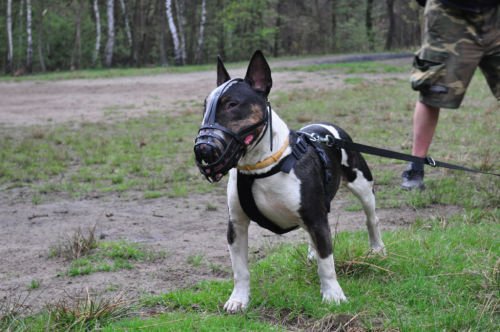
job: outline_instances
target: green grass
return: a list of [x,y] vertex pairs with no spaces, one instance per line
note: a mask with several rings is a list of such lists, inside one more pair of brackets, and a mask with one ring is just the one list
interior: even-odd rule
[[45,73],[41,73],[30,75],[15,77],[0,75],[0,81],[50,81],[74,79],[98,79],[122,77],[140,76],[155,75],[173,73],[188,73],[197,71],[210,70],[215,67],[212,65],[191,65],[189,66],[181,66],[177,67],[173,66],[165,67],[135,68],[125,68],[103,69],[90,69],[74,71],[65,71]]
[[144,261],[151,261],[162,255],[154,253],[144,248],[137,244],[124,241],[107,241],[105,242],[99,242],[96,248],[89,253],[79,258],[72,260],[68,269],[67,274],[72,277],[91,274],[97,272],[107,272],[125,269],[133,269],[134,263]]
[[7,129],[0,134],[0,186],[5,188],[26,187],[32,189],[33,201],[39,203],[44,200],[44,196],[52,194],[62,194],[79,198],[95,192],[107,193],[112,192],[143,191],[145,198],[155,198],[166,195],[175,197],[184,196],[193,191],[205,192],[210,189],[194,166],[192,151],[192,140],[197,130],[198,118],[193,115],[179,117],[153,116],[110,125],[96,124],[83,124],[74,129],[71,125],[62,125],[50,127],[37,127],[29,128],[26,134],[20,137],[16,131]]
[[28,288],[32,290],[38,289],[40,287],[41,283],[41,281],[37,279],[32,279],[30,283]]
[[361,62],[330,63],[324,64],[319,64],[305,65],[290,67],[279,67],[277,71],[299,71],[314,72],[331,70],[346,74],[357,74],[364,73],[362,74],[391,73],[404,73],[409,71],[409,65],[392,65],[381,62],[375,62],[369,61],[365,62]]
[[202,282],[195,287],[145,299],[142,305],[146,307],[162,306],[167,313],[147,319],[131,319],[111,325],[108,330],[131,330],[149,327],[159,330],[163,328],[170,330],[204,329],[205,325],[223,328],[231,331],[241,329],[270,331],[293,326],[302,322],[303,327],[310,327],[328,317],[340,319],[342,314],[353,318],[357,325],[367,329],[414,331],[463,330],[494,331],[500,322],[495,313],[498,305],[498,261],[500,253],[497,236],[500,211],[496,208],[481,215],[459,215],[448,220],[446,224],[439,220],[420,221],[412,229],[385,233],[384,238],[388,252],[388,257],[367,256],[368,246],[366,232],[340,233],[336,239],[336,265],[340,282],[350,301],[337,306],[322,304],[319,292],[319,281],[316,271],[316,264],[307,260],[307,249],[305,245],[298,246],[284,245],[251,267],[251,279],[252,295],[248,310],[241,315],[231,316],[222,313],[222,307],[231,292],[232,283],[215,281]]

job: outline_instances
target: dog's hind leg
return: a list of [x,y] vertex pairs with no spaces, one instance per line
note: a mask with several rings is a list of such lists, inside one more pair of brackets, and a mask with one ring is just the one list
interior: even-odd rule
[[356,156],[360,158],[362,170],[355,168],[349,170],[351,174],[348,178],[347,187],[360,201],[363,207],[366,217],[366,223],[368,231],[371,249],[375,253],[385,254],[385,248],[378,226],[379,221],[375,209],[375,197],[373,189],[373,181],[369,169],[361,155]]
[[341,287],[337,280],[332,251],[332,244],[330,228],[329,228],[326,214],[324,222],[309,223],[308,231],[313,245],[318,266],[318,273],[320,280],[322,298],[323,302],[328,303],[333,302],[337,304],[347,300]]

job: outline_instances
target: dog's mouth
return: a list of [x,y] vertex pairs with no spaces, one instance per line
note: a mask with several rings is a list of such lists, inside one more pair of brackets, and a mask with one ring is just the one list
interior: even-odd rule
[[247,146],[251,145],[254,140],[255,136],[254,134],[249,134],[251,135],[247,135],[244,139],[244,142],[246,145]]

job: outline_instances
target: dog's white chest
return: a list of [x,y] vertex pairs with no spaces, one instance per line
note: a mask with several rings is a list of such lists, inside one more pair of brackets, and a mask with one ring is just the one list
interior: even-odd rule
[[274,223],[284,229],[290,228],[302,224],[299,211],[301,205],[300,186],[300,181],[295,175],[293,170],[290,174],[283,173],[279,173],[268,178],[260,179],[255,180],[252,190],[256,204],[261,213]]

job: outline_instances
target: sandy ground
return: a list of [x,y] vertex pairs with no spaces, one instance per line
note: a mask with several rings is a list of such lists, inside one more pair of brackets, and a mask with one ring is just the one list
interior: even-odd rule
[[[161,198],[152,200],[126,199],[111,195],[93,199],[73,200],[56,197],[49,202],[34,206],[19,190],[0,190],[0,301],[23,300],[30,309],[37,310],[45,303],[56,301],[62,297],[88,288],[100,294],[109,295],[124,292],[131,300],[146,294],[157,294],[188,286],[205,279],[231,279],[229,255],[226,244],[226,225],[227,217],[225,197],[218,195],[209,197],[197,195],[177,199]],[[199,72],[186,74],[171,74],[143,77],[45,82],[0,83],[0,127],[12,127],[21,130],[26,126],[70,122],[118,121],[131,117],[140,117],[152,112],[182,112],[184,105],[201,102],[215,84],[215,72]],[[126,240],[140,243],[157,252],[164,252],[164,256],[153,261],[139,263],[131,270],[97,273],[86,276],[72,277],[65,275],[69,264],[63,260],[49,257],[50,248],[80,228],[85,230],[95,225],[98,236],[107,240]],[[278,72],[273,75],[275,91],[290,91],[303,88],[342,88],[344,76],[320,73]],[[409,225],[418,217],[445,216],[456,213],[459,208],[439,206],[416,211],[409,208],[378,210],[382,229],[387,230]],[[305,232],[299,230],[279,237],[252,224],[250,231],[251,257],[261,257],[276,244],[282,242],[306,242]],[[346,191],[341,191],[332,205],[331,227],[340,231],[365,229],[363,212],[344,212]],[[202,264],[190,264],[188,258],[202,255]],[[236,76],[242,76],[245,72],[243,68],[229,71]],[[40,287],[30,291],[30,283],[35,280],[40,282]],[[375,77],[382,79],[405,76],[392,74]],[[326,62],[327,58],[306,61]],[[298,64],[280,62],[281,66]]]

